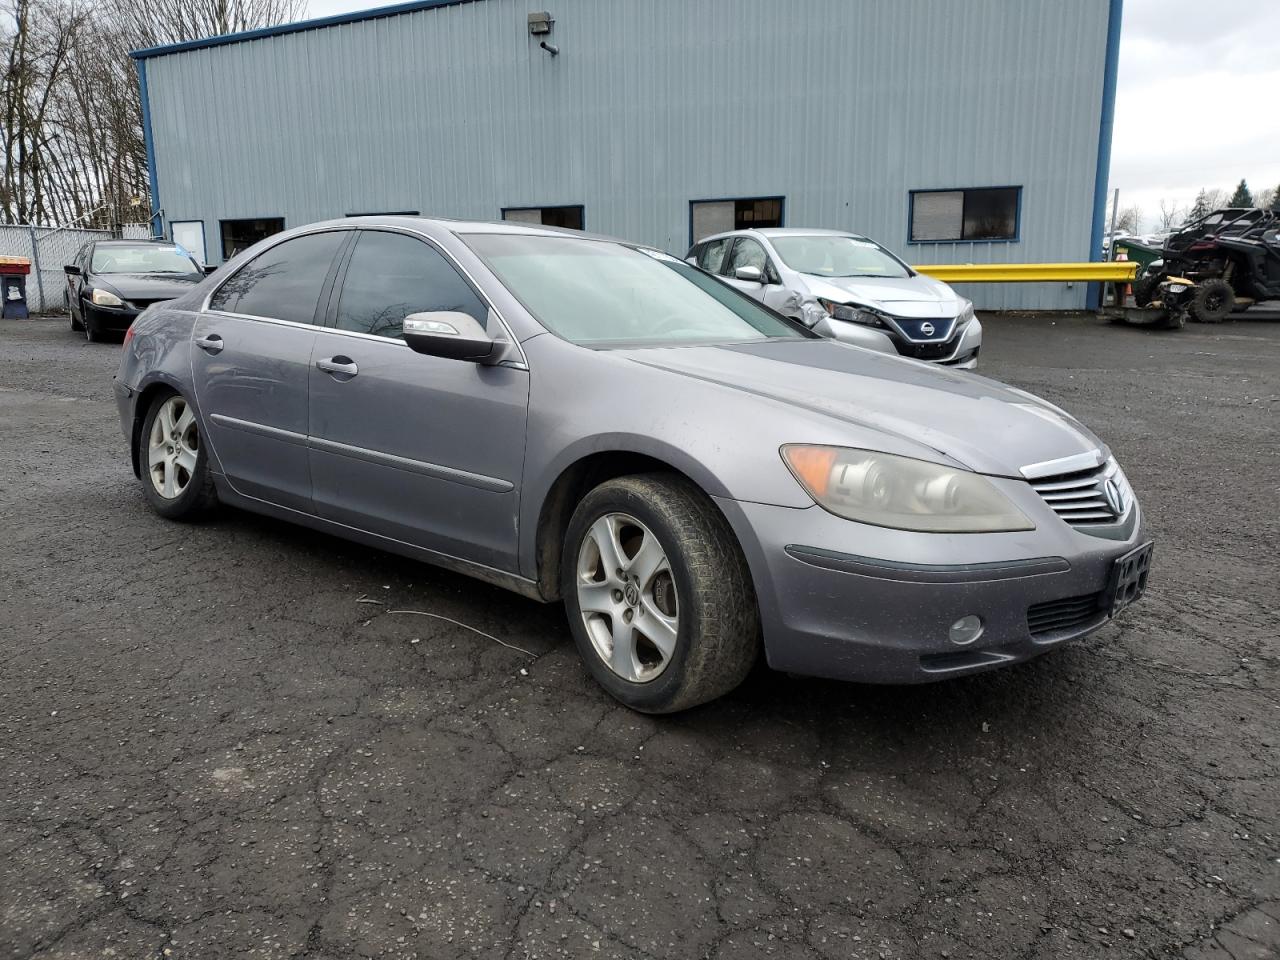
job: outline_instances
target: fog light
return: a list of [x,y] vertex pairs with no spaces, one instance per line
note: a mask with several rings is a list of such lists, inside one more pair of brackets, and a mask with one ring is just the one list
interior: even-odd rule
[[968,615],[954,622],[950,628],[949,637],[952,642],[958,645],[967,645],[977,640],[983,632],[983,622],[981,618],[975,615]]

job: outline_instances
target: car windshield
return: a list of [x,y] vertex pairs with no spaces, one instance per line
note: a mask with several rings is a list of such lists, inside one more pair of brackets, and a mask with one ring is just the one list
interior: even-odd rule
[[581,345],[644,345],[759,341],[776,338],[801,339],[808,333],[696,268],[667,255],[606,241],[529,235],[472,234],[463,238],[503,283],[545,327],[565,339]]
[[144,243],[135,245],[99,244],[94,249],[90,271],[96,274],[124,273],[137,274],[189,274],[201,272],[192,259],[176,247]]
[[771,236],[771,242],[779,256],[788,267],[800,273],[825,277],[862,277],[905,278],[911,275],[909,270],[894,256],[873,241],[866,239],[842,236],[801,236]]

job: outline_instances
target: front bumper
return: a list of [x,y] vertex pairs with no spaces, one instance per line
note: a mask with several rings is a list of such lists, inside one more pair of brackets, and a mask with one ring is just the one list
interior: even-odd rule
[[86,320],[97,330],[107,332],[123,332],[128,329],[133,322],[142,311],[129,306],[118,308],[102,307],[84,303],[83,308]]
[[[842,520],[817,507],[796,509],[718,499],[744,547],[757,592],[769,665],[778,670],[851,681],[883,683],[927,682],[1025,661],[1096,630],[1109,621],[1109,611],[1102,606],[1114,561],[1143,541],[1140,508],[1135,504],[1115,539],[1082,534],[1059,519],[1037,518],[1038,530],[1021,533],[945,535],[886,530]],[[951,642],[951,625],[970,615],[982,618],[983,630],[977,639],[963,645]]]
[[815,331],[842,341],[873,350],[961,369],[976,369],[983,336],[982,323],[975,317],[949,340],[941,343],[918,343],[904,340],[898,336],[872,327],[845,321],[829,320],[821,322],[815,327]]

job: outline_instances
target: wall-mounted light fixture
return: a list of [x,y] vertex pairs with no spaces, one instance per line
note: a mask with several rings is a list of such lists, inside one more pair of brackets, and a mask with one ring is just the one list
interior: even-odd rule
[[528,14],[528,25],[529,33],[534,36],[550,34],[554,20],[549,12],[544,11],[542,12],[533,12]]

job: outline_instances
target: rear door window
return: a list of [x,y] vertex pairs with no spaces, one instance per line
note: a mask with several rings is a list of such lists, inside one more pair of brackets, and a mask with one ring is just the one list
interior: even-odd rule
[[274,246],[249,262],[217,289],[209,303],[209,309],[308,324],[316,323],[317,304],[335,254],[348,234],[338,230],[296,237]]
[[470,285],[443,255],[425,242],[403,234],[375,231],[361,231],[343,281],[335,325],[339,329],[399,339],[404,317],[417,312],[454,311],[469,314],[484,326],[489,310]]

